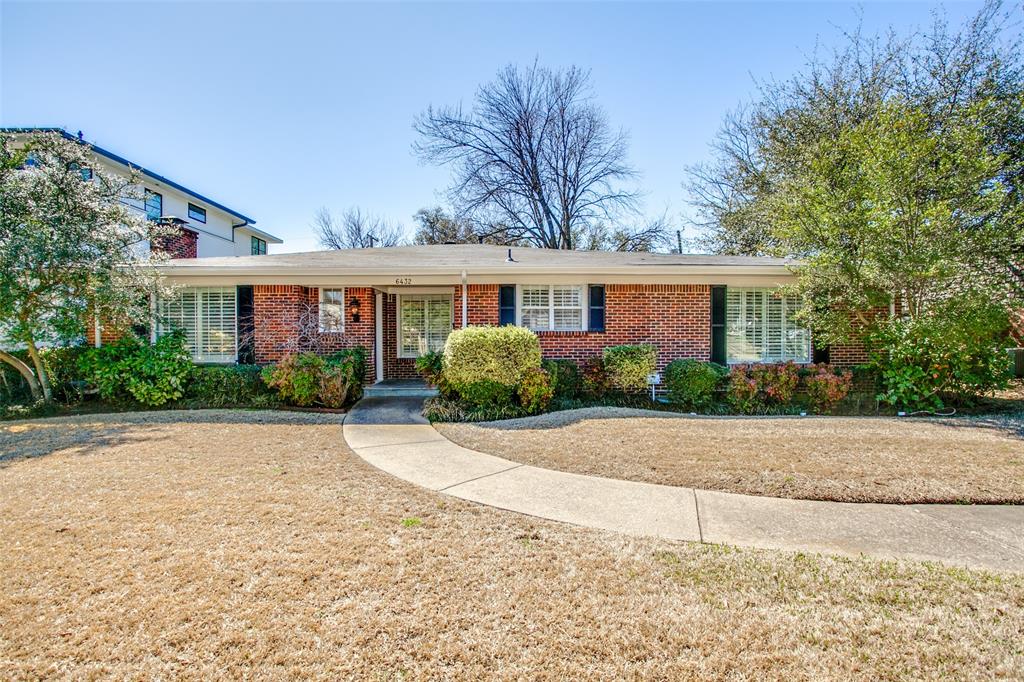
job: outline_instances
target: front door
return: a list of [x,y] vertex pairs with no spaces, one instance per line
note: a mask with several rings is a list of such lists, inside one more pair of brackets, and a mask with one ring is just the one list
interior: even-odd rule
[[399,358],[414,359],[432,351],[441,351],[452,328],[453,320],[453,298],[451,294],[399,294],[397,309],[397,353]]

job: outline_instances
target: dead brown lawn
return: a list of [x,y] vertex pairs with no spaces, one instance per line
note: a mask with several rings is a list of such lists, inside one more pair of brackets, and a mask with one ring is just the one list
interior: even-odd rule
[[0,424],[0,677],[18,679],[281,677],[370,679],[479,678],[859,678],[863,679],[1021,677],[1024,670],[1024,577],[955,570],[932,565],[822,557],[639,539],[547,522],[455,500],[406,484],[371,468],[345,447],[337,417],[286,413],[211,411],[80,417]]
[[618,408],[588,408],[500,422],[473,424],[435,424],[440,432],[461,445],[536,466],[599,476],[757,495],[838,501],[907,503],[934,502],[1024,503],[1024,415],[936,420],[899,418],[779,417],[733,418],[700,417]]

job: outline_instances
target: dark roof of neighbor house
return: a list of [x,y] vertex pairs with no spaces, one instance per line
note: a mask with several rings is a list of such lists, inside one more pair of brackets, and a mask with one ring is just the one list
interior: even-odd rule
[[796,260],[784,258],[631,252],[578,251],[468,244],[456,244],[317,251],[252,256],[218,257],[170,260],[165,266],[182,272],[197,271],[331,271],[355,274],[390,272],[496,272],[523,273],[533,271],[558,272],[604,272],[619,271],[637,273],[645,269],[710,268],[780,271],[796,264]]
[[[145,176],[178,190],[231,215],[249,224],[255,224],[256,221],[201,194],[167,178],[130,161],[93,143],[85,142],[96,153],[115,162],[135,169]],[[69,133],[65,129],[54,127],[16,127],[12,128],[0,128],[0,132],[19,134],[47,132],[58,133],[70,140],[79,141],[79,138]]]

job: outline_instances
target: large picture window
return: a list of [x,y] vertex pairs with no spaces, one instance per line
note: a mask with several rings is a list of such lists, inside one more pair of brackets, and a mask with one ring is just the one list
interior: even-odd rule
[[584,302],[583,287],[579,285],[521,285],[520,290],[520,303],[521,325],[536,331],[579,331],[584,329]]
[[809,331],[795,320],[794,316],[801,304],[799,297],[784,295],[773,289],[735,288],[729,287],[726,292],[726,339],[727,359],[728,363],[779,362],[790,360],[797,362],[810,362],[811,345]]
[[432,351],[441,351],[452,328],[452,300],[449,295],[399,295],[398,333],[398,347],[399,357],[408,358],[415,358]]
[[180,291],[171,299],[160,303],[157,325],[158,336],[179,329],[185,333],[187,344],[194,361],[215,363],[234,362],[237,356],[237,345],[236,322],[237,316],[236,291],[234,287],[208,287],[204,288],[187,288]]

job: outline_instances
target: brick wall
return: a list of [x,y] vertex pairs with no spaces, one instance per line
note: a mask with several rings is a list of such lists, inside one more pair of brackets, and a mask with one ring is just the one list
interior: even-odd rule
[[152,247],[154,251],[166,253],[171,258],[197,258],[198,232],[178,226],[175,234],[160,237],[154,241]]
[[662,369],[672,360],[683,358],[710,359],[710,285],[656,285],[610,284],[606,286],[606,332],[539,332],[542,356],[546,358],[569,358],[581,363],[590,357],[600,355],[605,347],[623,344],[651,343],[658,348],[658,370]]
[[[287,353],[310,351],[325,354],[359,345],[367,349],[366,382],[371,383],[375,380],[374,363],[374,290],[367,287],[349,287],[345,289],[344,332],[320,332],[318,327],[319,309],[319,293],[317,288],[292,285],[255,285],[253,291],[254,343],[255,359],[258,364],[277,362]],[[359,322],[354,320],[348,303],[354,298],[359,301]]]

